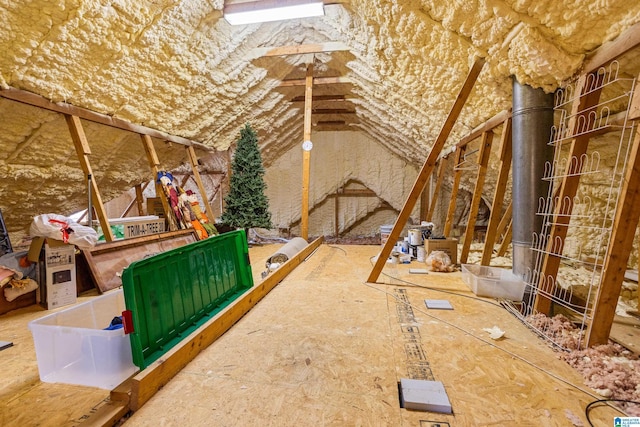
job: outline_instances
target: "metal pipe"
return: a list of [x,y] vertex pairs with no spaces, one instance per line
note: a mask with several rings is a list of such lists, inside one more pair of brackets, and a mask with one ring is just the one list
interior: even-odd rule
[[513,82],[512,111],[512,131],[513,221],[512,229],[513,261],[513,273],[522,277],[533,271],[535,264],[535,256],[531,249],[534,232],[541,233],[543,216],[536,214],[539,198],[548,196],[548,182],[542,180],[545,162],[553,160],[553,147],[548,144],[553,123],[553,112],[554,100],[553,93],[547,94],[543,90],[520,84],[514,77]]

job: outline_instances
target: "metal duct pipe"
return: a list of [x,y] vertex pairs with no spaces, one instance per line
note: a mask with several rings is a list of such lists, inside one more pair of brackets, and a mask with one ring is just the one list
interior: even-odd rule
[[553,94],[546,94],[543,90],[520,84],[513,78],[512,113],[512,142],[513,212],[512,219],[513,273],[522,277],[535,268],[535,255],[531,249],[533,232],[541,232],[543,217],[537,214],[539,197],[548,197],[548,182],[542,180],[545,162],[553,160],[553,147],[548,145],[554,118],[553,114],[554,98]]

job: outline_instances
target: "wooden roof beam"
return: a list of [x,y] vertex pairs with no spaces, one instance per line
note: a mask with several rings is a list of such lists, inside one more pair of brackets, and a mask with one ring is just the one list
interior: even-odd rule
[[55,103],[37,94],[14,88],[0,88],[0,97],[66,115],[73,116],[96,123],[142,135],[146,135],[160,139],[168,142],[175,143],[187,146],[193,146],[211,152],[210,148],[199,142],[194,141],[140,125],[134,124],[108,115],[95,112],[84,108],[61,102]]
[[349,50],[348,46],[341,42],[324,42],[326,43],[309,44],[285,46],[273,47],[263,47],[255,48],[251,51],[250,58],[253,59],[264,57],[285,56],[292,55],[307,54],[324,53]]
[[344,114],[356,114],[356,110],[340,109],[313,109],[312,112],[314,114]]
[[[343,102],[347,100],[345,95],[317,95],[312,97],[312,102]],[[291,99],[290,102],[295,103],[301,102],[305,102],[305,96],[304,95],[300,96],[297,96]]]
[[[340,76],[336,76],[332,77],[313,77],[313,85],[336,84],[350,84],[353,82],[348,77]],[[306,79],[291,79],[289,80],[284,80],[280,83],[279,87],[302,86],[306,86]]]

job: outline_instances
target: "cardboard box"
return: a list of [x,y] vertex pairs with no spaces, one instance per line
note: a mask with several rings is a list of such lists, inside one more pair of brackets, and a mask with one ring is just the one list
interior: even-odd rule
[[442,251],[446,253],[451,259],[452,264],[457,264],[458,257],[457,255],[458,247],[457,249],[458,242],[458,238],[448,238],[446,239],[429,239],[424,242],[426,256],[427,258],[432,251]]
[[45,242],[45,259],[46,291],[45,298],[41,302],[46,305],[46,309],[52,309],[76,303],[77,298],[75,256],[75,245],[52,246]]
[[147,209],[147,215],[154,215],[164,219],[165,214],[164,209],[161,198],[157,197],[152,198],[150,197],[146,199]]
[[38,282],[39,286],[36,290],[36,302],[48,309],[58,308],[67,305],[74,304],[77,300],[76,268],[75,259],[75,246],[63,242],[59,240],[40,237],[35,237],[32,241],[27,256],[29,261],[38,263]]

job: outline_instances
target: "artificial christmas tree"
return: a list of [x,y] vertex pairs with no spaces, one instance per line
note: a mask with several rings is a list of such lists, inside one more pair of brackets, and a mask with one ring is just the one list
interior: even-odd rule
[[256,134],[248,123],[241,131],[232,163],[232,172],[230,184],[230,192],[225,198],[226,207],[220,219],[224,224],[236,228],[244,228],[247,233],[249,228],[256,227],[268,229],[272,229],[271,216],[269,209],[268,200],[265,194],[266,185],[263,178],[265,173],[259,148]]

